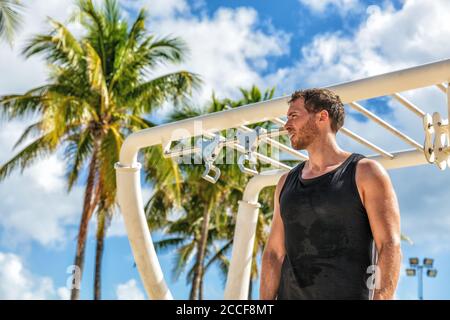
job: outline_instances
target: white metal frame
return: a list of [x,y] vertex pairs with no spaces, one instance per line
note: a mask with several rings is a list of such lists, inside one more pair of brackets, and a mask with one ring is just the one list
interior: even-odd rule
[[[198,134],[199,129],[204,136],[211,137],[218,131],[230,128],[240,128],[244,130],[250,130],[246,125],[264,121],[271,121],[281,126],[285,123],[279,118],[286,114],[288,96],[274,99],[150,128],[132,134],[124,141],[120,154],[120,162],[116,164],[117,188],[118,201],[123,217],[136,264],[146,291],[150,299],[173,299],[171,293],[166,284],[153,244],[144,213],[140,179],[140,164],[136,161],[139,149],[160,144],[170,157],[168,147],[172,141],[188,138]],[[430,119],[422,110],[399,94],[399,92],[435,85],[447,95],[449,114],[450,112],[450,92],[448,84],[450,77],[450,59],[398,71],[327,87],[338,94],[343,102],[381,126],[413,147],[412,149],[394,152],[386,151],[346,128],[341,129],[344,134],[379,154],[369,157],[378,161],[387,169],[407,167],[429,163],[431,160],[436,161],[441,169],[450,164],[448,157],[450,151],[448,134],[449,130],[448,119],[440,120],[440,116],[435,114],[432,123],[424,121],[425,137],[425,149],[431,151],[427,155],[423,146],[357,103],[357,101],[390,95],[419,117]],[[224,299],[247,299],[253,246],[259,209],[258,198],[259,193],[264,187],[275,185],[283,173],[290,169],[288,165],[257,153],[259,160],[283,169],[264,172],[250,179],[239,205],[230,266],[224,295]],[[302,160],[307,159],[305,155],[268,137],[264,137],[266,142]],[[244,148],[237,143],[227,142],[242,153]]]

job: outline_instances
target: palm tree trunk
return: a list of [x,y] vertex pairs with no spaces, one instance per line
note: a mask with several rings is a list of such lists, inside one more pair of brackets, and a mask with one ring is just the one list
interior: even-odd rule
[[253,286],[252,287],[253,282],[251,277],[249,283],[248,299],[248,300],[252,300],[252,288]]
[[[204,278],[203,276],[199,278],[202,280],[200,280],[199,291],[198,300],[203,300],[203,282]],[[203,271],[204,273],[204,269],[203,267]]]
[[101,269],[104,246],[105,231],[106,227],[105,224],[106,217],[106,213],[103,212],[98,215],[97,229],[96,240],[96,248],[95,267],[94,290],[94,300],[101,300]]
[[71,290],[71,300],[79,300],[81,282],[84,263],[85,248],[88,229],[88,224],[93,211],[95,207],[95,203],[92,202],[94,195],[93,191],[95,182],[96,165],[97,161],[95,147],[89,168],[89,172],[87,180],[87,185],[85,191],[84,197],[83,210],[78,233],[76,253],[74,265],[75,265],[77,269],[75,275],[79,278],[75,280],[75,284]]
[[202,276],[203,278],[203,270],[205,254],[208,235],[208,230],[210,214],[210,207],[211,206],[207,205],[204,210],[202,223],[201,230],[201,234],[199,243],[197,251],[196,263],[194,272],[193,281],[190,299],[193,300],[197,297],[198,299],[198,294]]
[[189,300],[194,300],[195,295],[194,288],[194,282],[192,282],[190,293],[189,298]]
[[[196,295],[194,282],[195,276],[193,276],[191,286],[189,297],[190,300],[195,300]],[[199,247],[199,242],[200,242],[196,235],[194,237],[195,239],[196,245],[197,251]],[[196,266],[197,262],[195,262],[194,268],[194,272],[195,274]]]

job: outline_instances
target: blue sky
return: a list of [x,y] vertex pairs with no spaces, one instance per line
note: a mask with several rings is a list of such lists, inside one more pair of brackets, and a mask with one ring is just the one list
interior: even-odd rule
[[[176,35],[184,39],[190,48],[190,57],[183,65],[170,68],[184,68],[199,73],[204,79],[204,87],[196,96],[196,102],[205,103],[214,89],[218,96],[238,96],[238,86],[247,87],[256,84],[263,88],[277,86],[276,96],[288,93],[295,88],[326,85],[356,79],[450,57],[450,49],[442,45],[442,40],[450,37],[450,5],[448,1],[400,1],[326,0],[243,1],[121,0],[130,20],[135,16],[137,7],[147,6],[150,12],[149,26],[155,33]],[[65,193],[61,158],[56,155],[39,162],[21,175],[17,172],[0,185],[0,298],[35,298],[52,299],[67,298],[66,270],[73,262],[76,234],[81,208],[83,188],[80,183],[69,196]],[[434,165],[389,171],[398,195],[402,218],[402,231],[414,240],[414,245],[403,244],[403,266],[397,294],[398,299],[415,299],[417,295],[417,279],[405,277],[404,272],[408,257],[434,257],[438,275],[436,279],[425,278],[424,295],[426,299],[450,299],[450,266],[450,206],[445,199],[450,199],[449,171],[440,172]],[[13,48],[4,43],[0,43],[0,94],[21,92],[44,83],[46,78],[45,64],[38,57],[26,60],[18,54],[24,40],[37,31],[46,30],[45,17],[49,16],[65,22],[72,7],[70,0],[27,1],[26,22]],[[137,299],[145,296],[120,217],[114,219],[106,240],[103,274],[103,299]],[[365,106],[420,142],[424,139],[420,122],[388,98],[362,102]],[[391,151],[405,148],[404,143],[392,139],[375,125],[360,117],[348,116],[348,127]],[[29,120],[0,123],[0,163],[14,155],[10,148]],[[404,94],[427,112],[439,111],[444,114],[446,104],[442,94],[432,88]],[[95,242],[92,235],[96,225],[91,224],[81,295],[83,299],[92,299]],[[183,274],[178,281],[172,281],[170,273],[174,255],[169,252],[159,256],[166,280],[175,298],[186,299],[189,291]],[[221,299],[224,293],[218,270],[211,270],[206,276],[204,293],[207,299]],[[343,138],[339,137],[341,145],[356,152],[369,153]],[[145,202],[152,190],[146,185],[143,192]],[[171,107],[166,105],[162,113],[153,114],[155,118],[163,116]],[[81,31],[75,23],[69,26],[76,35]],[[257,298],[258,286],[256,282],[253,296]],[[162,235],[154,233],[153,237],[156,241]],[[157,72],[166,72],[173,69],[162,69]]]

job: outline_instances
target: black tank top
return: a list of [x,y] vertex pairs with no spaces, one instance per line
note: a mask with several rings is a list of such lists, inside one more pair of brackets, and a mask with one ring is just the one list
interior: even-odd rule
[[357,162],[365,156],[353,153],[339,166],[333,170],[320,176],[310,179],[300,178],[305,162],[299,164],[289,172],[280,194],[280,210],[285,232],[285,243],[286,253],[282,266],[280,282],[277,299],[370,299],[373,293],[367,284],[371,275],[369,266],[375,264],[376,252],[366,211],[360,198],[355,181],[355,171]]

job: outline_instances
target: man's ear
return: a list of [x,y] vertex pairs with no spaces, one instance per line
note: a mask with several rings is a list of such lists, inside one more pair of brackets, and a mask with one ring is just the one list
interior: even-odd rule
[[324,110],[321,110],[319,113],[319,121],[325,121],[329,119],[329,116],[328,111]]

